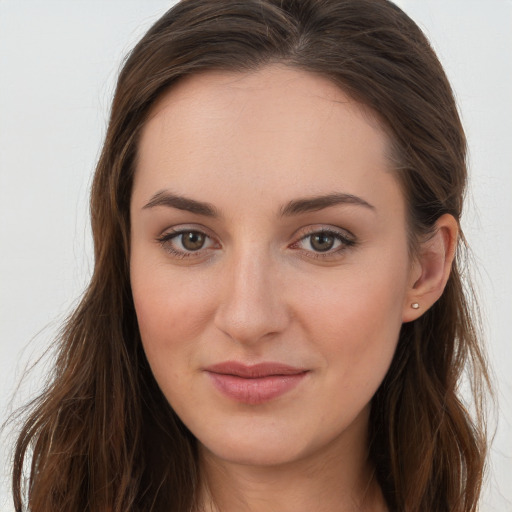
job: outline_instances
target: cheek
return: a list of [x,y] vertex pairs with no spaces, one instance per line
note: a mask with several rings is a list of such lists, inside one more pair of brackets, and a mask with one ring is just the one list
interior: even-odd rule
[[297,290],[290,295],[297,297],[296,307],[304,311],[303,318],[312,325],[317,324],[316,328],[318,332],[327,332],[338,333],[337,338],[358,333],[381,331],[385,333],[388,329],[395,330],[401,323],[402,307],[405,295],[406,281],[404,272],[394,272],[389,269],[376,267],[359,270],[350,270],[312,280],[306,276],[298,285]]
[[320,286],[303,283],[302,300],[301,304],[303,328],[322,354],[326,366],[336,371],[329,373],[333,381],[337,380],[338,384],[346,389],[352,389],[360,393],[365,389],[371,397],[387,372],[395,351],[401,326],[402,307],[405,290],[405,280],[402,272],[386,272],[375,269],[359,273],[352,273]]
[[211,315],[212,307],[212,298],[209,288],[205,286],[199,287],[196,280],[179,278],[175,273],[170,273],[165,266],[150,269],[146,267],[133,265],[131,276],[132,291],[142,343],[149,362],[157,378],[158,367],[165,364],[166,368],[170,368],[180,355],[180,360],[191,358],[193,347],[192,340],[198,339]]

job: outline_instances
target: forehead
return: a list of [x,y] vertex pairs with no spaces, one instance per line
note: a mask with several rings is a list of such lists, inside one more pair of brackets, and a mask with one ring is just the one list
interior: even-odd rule
[[[200,121],[194,127],[195,131],[202,126],[206,128],[206,121],[212,127],[215,122],[236,121],[236,129],[248,127],[253,135],[257,134],[259,128],[277,132],[293,123],[297,134],[300,130],[310,137],[329,117],[334,124],[337,116],[340,122],[335,128],[341,137],[344,130],[350,131],[354,137],[362,134],[354,131],[359,123],[350,123],[350,117],[363,117],[366,125],[382,136],[382,142],[388,147],[388,139],[376,113],[351,98],[336,84],[328,78],[303,70],[280,64],[274,64],[249,72],[209,71],[183,77],[156,101],[149,113],[144,134],[151,130],[150,126],[157,123],[168,130],[169,136],[175,127],[175,135],[179,135],[179,130],[187,127],[186,122]],[[272,117],[258,115],[270,109],[273,113]],[[242,125],[247,119],[251,125]]]
[[388,157],[389,139],[374,116],[347,95],[329,79],[304,71],[280,65],[274,65],[249,73],[211,71],[184,78],[163,95],[152,108],[140,139],[134,190],[134,196],[148,195],[169,187],[180,193],[189,193],[190,189],[210,202],[212,195],[222,197],[229,193],[242,197],[244,190],[282,201],[299,196],[325,193],[333,189],[350,193],[375,192],[387,187],[398,187]]

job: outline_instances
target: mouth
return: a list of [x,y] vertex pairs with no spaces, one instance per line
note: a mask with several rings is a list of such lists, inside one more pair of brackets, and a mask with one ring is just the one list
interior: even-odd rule
[[216,389],[229,399],[242,403],[254,405],[270,401],[290,391],[300,384],[309,372],[309,370],[279,363],[269,362],[252,365],[246,365],[236,362],[230,361],[210,366],[204,369]]

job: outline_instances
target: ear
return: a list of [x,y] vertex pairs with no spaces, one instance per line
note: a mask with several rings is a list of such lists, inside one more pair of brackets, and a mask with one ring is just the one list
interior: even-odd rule
[[420,244],[419,250],[411,269],[409,286],[403,308],[402,322],[409,322],[418,318],[436,302],[442,294],[448,280],[458,241],[458,223],[452,215],[445,214],[436,221],[434,234]]

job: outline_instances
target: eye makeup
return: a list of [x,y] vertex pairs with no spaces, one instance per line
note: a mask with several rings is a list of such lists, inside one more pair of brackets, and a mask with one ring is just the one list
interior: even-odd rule
[[[300,238],[288,245],[289,249],[300,251],[307,257],[318,259],[333,259],[357,243],[356,238],[350,233],[345,230],[319,226],[311,226],[306,232],[301,234]],[[186,227],[180,228],[173,228],[155,239],[167,253],[174,258],[180,259],[205,257],[206,253],[221,248],[221,244],[201,229]]]

